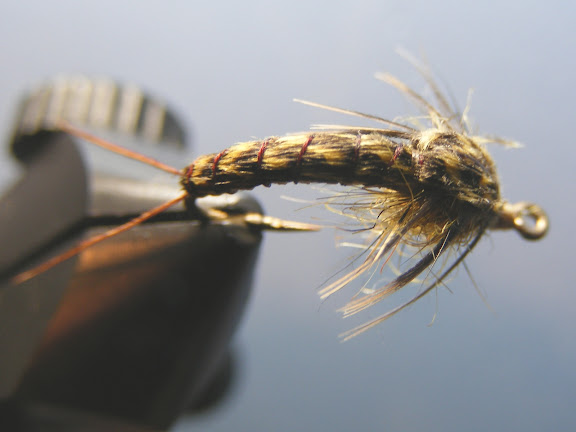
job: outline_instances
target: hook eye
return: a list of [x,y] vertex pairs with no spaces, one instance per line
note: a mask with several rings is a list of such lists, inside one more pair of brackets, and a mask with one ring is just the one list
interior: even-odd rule
[[549,220],[543,209],[538,205],[528,202],[519,202],[521,203],[511,204],[505,203],[500,213],[498,228],[513,228],[522,235],[525,239],[532,240],[537,240],[543,237],[547,232],[549,228]]

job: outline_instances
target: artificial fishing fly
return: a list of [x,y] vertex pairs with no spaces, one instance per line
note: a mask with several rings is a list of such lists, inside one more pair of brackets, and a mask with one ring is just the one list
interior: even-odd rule
[[[467,109],[462,114],[453,109],[426,71],[421,70],[434,95],[435,105],[395,78],[386,74],[376,76],[412,99],[425,114],[416,121],[400,123],[357,112],[306,102],[310,105],[374,120],[384,124],[386,128],[324,126],[314,131],[240,143],[218,153],[201,156],[181,171],[112,144],[65,124],[63,130],[108,149],[179,176],[184,191],[180,196],[102,235],[86,240],[67,252],[17,276],[14,281],[20,284],[98,242],[127,230],[182,201],[192,207],[196,198],[248,190],[260,185],[295,183],[315,183],[338,184],[353,187],[352,201],[344,206],[342,213],[357,219],[371,235],[359,265],[320,291],[322,299],[330,296],[362,274],[373,272],[387,262],[399,247],[409,246],[417,250],[410,267],[391,281],[373,289],[361,291],[342,309],[344,316],[350,316],[366,309],[416,280],[423,272],[432,268],[440,257],[450,250],[458,251],[452,262],[434,276],[434,280],[411,299],[379,317],[344,334],[346,340],[384,321],[432,291],[461,263],[488,230],[514,229],[528,240],[542,239],[549,227],[547,216],[539,206],[525,202],[511,204],[502,199],[494,162],[484,146],[488,141],[508,145],[513,143],[497,138],[472,135],[468,124]],[[282,228],[283,223],[262,221],[260,226]],[[304,226],[295,229],[312,229]]]

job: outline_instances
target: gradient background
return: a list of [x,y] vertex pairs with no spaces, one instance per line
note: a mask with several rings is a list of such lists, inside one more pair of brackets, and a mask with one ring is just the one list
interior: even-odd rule
[[[333,1],[279,2],[248,0],[240,2],[161,1],[54,1],[1,2],[0,14],[0,131],[6,141],[18,98],[27,87],[55,74],[78,72],[138,83],[171,103],[192,128],[194,145],[190,156],[217,151],[238,141],[303,130],[318,122],[356,124],[353,119],[291,103],[295,97],[391,117],[415,112],[402,96],[371,77],[378,71],[390,71],[421,91],[425,87],[415,71],[394,52],[399,47],[424,55],[463,106],[469,86],[475,88],[471,116],[481,131],[511,137],[526,144],[522,150],[493,149],[505,194],[511,201],[532,200],[548,210],[553,226],[546,240],[529,244],[514,233],[495,233],[486,238],[467,261],[473,275],[494,311],[485,306],[463,269],[448,282],[453,294],[444,288],[378,328],[343,345],[335,336],[397,304],[393,301],[354,319],[343,320],[334,312],[353,291],[321,303],[314,291],[344,264],[351,251],[335,249],[331,230],[318,234],[266,234],[251,302],[236,340],[240,372],[232,392],[219,408],[199,416],[182,418],[173,431],[283,431],[306,430],[324,431],[373,430],[400,431],[576,431],[576,293],[574,289],[574,199],[576,148],[573,129],[576,118],[575,76],[576,13],[570,2],[546,1],[357,1],[353,4]],[[319,211],[296,210],[303,205],[281,199],[279,194],[308,200],[317,195],[308,185],[255,190],[269,214],[306,221]],[[18,174],[2,148],[0,183],[5,186]],[[437,310],[436,323],[427,326]]]

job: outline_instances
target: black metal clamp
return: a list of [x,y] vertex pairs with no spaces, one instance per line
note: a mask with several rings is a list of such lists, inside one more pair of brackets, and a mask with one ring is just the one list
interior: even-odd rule
[[[170,186],[151,185],[144,177],[132,178],[100,173],[97,168],[88,167],[74,138],[51,129],[56,116],[77,124],[157,143],[162,149],[183,150],[184,131],[171,113],[134,87],[118,87],[115,83],[77,78],[56,80],[29,95],[21,106],[12,142],[12,152],[25,167],[24,177],[0,200],[0,430],[46,430],[47,425],[57,430],[80,430],[84,427],[119,430],[166,429],[186,408],[205,405],[230,371],[229,344],[247,299],[261,234],[244,226],[204,225],[188,217],[183,208],[175,208],[172,214],[145,224],[96,246],[19,286],[10,280],[18,272],[71,246],[77,241],[166,200],[166,196],[180,192],[176,181]],[[248,208],[260,213],[259,205],[248,196],[217,198],[210,206]]]

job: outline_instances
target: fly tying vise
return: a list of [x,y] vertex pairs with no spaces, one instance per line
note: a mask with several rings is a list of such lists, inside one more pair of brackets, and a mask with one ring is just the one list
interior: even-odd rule
[[[411,98],[424,112],[424,118],[401,123],[353,111],[300,101],[309,105],[374,120],[384,124],[385,128],[323,126],[314,131],[240,143],[215,154],[201,156],[183,170],[173,168],[100,139],[64,123],[60,129],[110,150],[179,176],[184,192],[177,197],[103,234],[84,241],[68,251],[16,276],[12,281],[21,283],[45,271],[96,243],[129,229],[182,201],[190,208],[196,198],[248,190],[260,185],[295,183],[316,183],[337,184],[354,187],[350,192],[338,195],[333,199],[343,206],[342,214],[356,219],[370,235],[362,261],[357,267],[321,289],[320,296],[325,299],[360,275],[380,267],[379,263],[388,261],[400,245],[415,248],[414,263],[390,282],[369,291],[360,291],[342,310],[345,317],[356,314],[403,288],[436,263],[439,257],[451,249],[459,250],[456,258],[414,297],[377,318],[344,334],[346,340],[380,323],[421,298],[438,286],[465,258],[488,230],[514,229],[528,240],[540,239],[546,234],[549,224],[545,212],[537,205],[526,202],[511,204],[502,199],[494,162],[484,146],[488,142],[510,145],[514,143],[498,138],[472,135],[466,112],[460,113],[453,109],[429,75],[424,71],[424,76],[433,93],[437,107],[397,79],[387,74],[377,76]],[[255,223],[267,228],[312,230],[314,226],[285,223],[261,215]],[[349,202],[341,204],[340,198],[348,198]],[[227,217],[214,214],[207,218]]]

